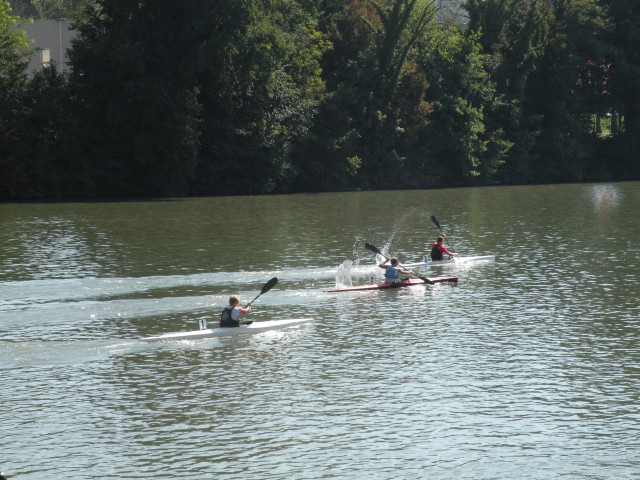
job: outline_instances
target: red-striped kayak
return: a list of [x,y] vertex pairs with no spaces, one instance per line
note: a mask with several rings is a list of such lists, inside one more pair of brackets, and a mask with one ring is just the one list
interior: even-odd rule
[[[413,286],[418,285],[424,285],[427,283],[418,278],[413,278],[402,281],[393,283],[376,283],[356,286],[348,287],[340,287],[332,289],[323,290],[323,292],[333,293],[355,291],[374,290],[396,288]],[[450,282],[458,282],[458,276],[438,276],[436,277],[426,277],[431,281],[435,283]]]

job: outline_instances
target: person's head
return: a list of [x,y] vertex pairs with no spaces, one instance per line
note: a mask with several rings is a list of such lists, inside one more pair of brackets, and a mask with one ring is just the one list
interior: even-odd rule
[[397,266],[399,263],[398,259],[394,257],[395,258],[391,258],[390,262],[392,266]]
[[445,239],[441,236],[440,235],[437,239],[437,243],[442,244],[444,240]]
[[233,295],[229,297],[229,305],[232,306],[236,306],[240,304],[240,297],[236,295]]

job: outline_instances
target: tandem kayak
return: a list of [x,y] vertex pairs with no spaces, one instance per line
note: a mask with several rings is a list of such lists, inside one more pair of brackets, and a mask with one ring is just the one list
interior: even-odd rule
[[428,256],[424,256],[422,262],[410,263],[402,264],[403,266],[408,268],[438,266],[455,265],[468,264],[478,262],[491,262],[495,260],[495,255],[486,255],[484,256],[477,256],[455,257],[451,259],[435,261],[430,259]]
[[168,333],[156,336],[144,337],[139,340],[144,342],[172,341],[193,340],[215,337],[258,333],[276,329],[280,329],[303,324],[313,322],[314,318],[297,318],[295,319],[285,319],[268,321],[256,322],[238,327],[221,327],[182,332]]
[[[375,283],[349,287],[339,287],[332,289],[323,290],[323,292],[334,293],[355,291],[376,290],[397,288],[428,284],[419,278],[412,278],[406,280],[393,283]],[[453,282],[457,282],[459,277],[453,276],[439,276],[437,277],[427,277],[432,283]]]

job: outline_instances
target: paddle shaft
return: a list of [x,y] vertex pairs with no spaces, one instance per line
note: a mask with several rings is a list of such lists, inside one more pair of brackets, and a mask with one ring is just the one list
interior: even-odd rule
[[[418,275],[411,270],[407,270],[408,272],[428,284],[433,284],[436,283],[426,277]],[[406,268],[400,264],[397,264],[402,268]]]
[[[444,232],[439,222],[436,217],[432,214],[431,219],[432,223],[438,228],[440,232],[444,234]],[[451,249],[453,253],[456,253],[454,248],[448,240],[445,234],[444,239],[444,240]]]

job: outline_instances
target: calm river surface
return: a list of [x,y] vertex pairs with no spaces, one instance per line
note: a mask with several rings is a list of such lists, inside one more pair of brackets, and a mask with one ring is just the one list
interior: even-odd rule
[[[640,183],[621,183],[255,197],[212,198],[112,203],[0,204],[0,468],[9,479],[329,479],[640,479]],[[496,255],[496,261],[460,267],[440,267],[434,273],[458,274],[459,283],[372,292],[325,293],[348,264],[353,285],[383,274],[363,244],[367,241],[407,263],[418,261],[438,232],[428,217],[436,215],[455,249],[463,255]],[[273,275],[280,282],[254,303],[253,321],[314,316],[313,324],[259,334],[185,342],[149,344],[138,341],[141,336],[196,329],[200,318],[217,319],[231,293],[250,301]]]

